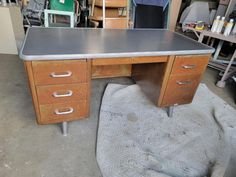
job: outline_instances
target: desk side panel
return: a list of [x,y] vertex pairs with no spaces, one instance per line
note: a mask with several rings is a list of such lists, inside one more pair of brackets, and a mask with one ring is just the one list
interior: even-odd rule
[[156,63],[134,64],[132,70],[132,76],[136,82],[141,88],[142,90],[153,103],[159,106],[163,98],[167,83],[173,63],[174,58],[170,56],[171,57],[165,57],[167,62],[157,63]]
[[32,98],[32,100],[35,112],[36,113],[37,121],[40,124],[41,123],[40,118],[40,112],[39,107],[38,98],[36,90],[35,82],[34,77],[32,66],[32,62],[30,61],[25,61],[24,64],[26,73],[28,78],[28,82]]

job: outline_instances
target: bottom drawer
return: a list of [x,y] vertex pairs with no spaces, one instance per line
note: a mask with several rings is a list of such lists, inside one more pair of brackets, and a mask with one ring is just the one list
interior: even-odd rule
[[183,76],[171,76],[169,80],[162,104],[162,106],[170,106],[176,104],[184,104],[191,103],[196,91],[200,81],[201,75],[187,75]]
[[70,102],[57,104],[41,105],[40,106],[40,119],[38,122],[41,124],[55,123],[59,123],[64,121],[68,121],[75,120],[87,117],[88,115],[88,108],[87,103],[86,101],[80,102]]

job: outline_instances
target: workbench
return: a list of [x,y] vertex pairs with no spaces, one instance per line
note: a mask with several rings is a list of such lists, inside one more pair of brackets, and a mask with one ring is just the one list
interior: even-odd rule
[[211,47],[213,46],[215,39],[216,39],[220,40],[215,52],[215,53],[212,59],[209,63],[209,65],[210,67],[218,69],[223,70],[223,74],[222,78],[218,81],[216,85],[221,88],[224,88],[226,83],[225,82],[228,78],[232,77],[236,72],[236,68],[231,65],[233,64],[235,57],[236,59],[236,48],[234,51],[232,56],[229,61],[229,63],[225,66],[226,65],[221,62],[223,61],[219,62],[217,59],[224,42],[229,42],[233,44],[236,44],[236,36],[232,34],[228,35],[230,36],[224,36],[221,32],[220,34],[214,33],[209,30],[198,30],[194,28],[190,27],[184,27],[185,30],[188,30],[193,31],[198,38],[198,42],[203,42],[204,37],[209,37],[208,40],[212,38],[213,38],[212,42],[211,43]]
[[[179,34],[166,30],[144,29],[126,30],[118,29],[52,28],[30,28],[27,32],[23,47],[20,53],[20,58],[24,60],[25,67],[28,78],[38,123],[41,124],[58,123],[62,123],[64,136],[67,132],[67,122],[83,118],[89,117],[90,103],[91,80],[97,78],[103,74],[103,77],[126,76],[132,77],[141,88],[146,95],[156,106],[163,107],[168,107],[168,115],[173,116],[173,106],[178,105],[191,103],[209,60],[210,56],[214,49]],[[130,68],[130,72],[120,73],[116,73],[119,66],[126,66],[126,68]]]

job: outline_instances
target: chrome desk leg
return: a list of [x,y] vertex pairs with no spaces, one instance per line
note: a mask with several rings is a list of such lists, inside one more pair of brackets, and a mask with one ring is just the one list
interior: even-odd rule
[[228,78],[227,76],[228,76],[229,69],[230,69],[233,62],[236,57],[236,50],[235,50],[233,55],[225,71],[223,76],[222,77],[220,81],[218,81],[216,85],[221,88],[224,88],[225,86],[225,80],[229,79]]
[[174,106],[169,106],[167,111],[168,117],[173,117]]
[[68,122],[62,122],[62,130],[63,136],[67,136],[68,132]]

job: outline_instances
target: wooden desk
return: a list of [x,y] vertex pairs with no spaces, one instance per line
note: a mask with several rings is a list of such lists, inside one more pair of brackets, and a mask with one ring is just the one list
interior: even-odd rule
[[[110,67],[124,65],[132,66],[130,73],[124,73],[128,76],[133,77],[140,86],[145,94],[152,100],[154,104],[160,107],[169,107],[169,116],[172,116],[173,106],[176,105],[191,103],[201,79],[213,49],[176,33],[164,30],[131,30],[85,29],[52,28],[30,28],[27,34],[20,56],[24,60],[26,70],[29,80],[33,101],[38,123],[41,124],[58,123],[63,122],[63,131],[65,135],[67,131],[67,121],[76,120],[82,118],[89,117],[90,101],[90,88],[92,76],[92,70],[93,66]],[[113,73],[108,73],[109,78]],[[94,73],[99,72],[95,70]]]

